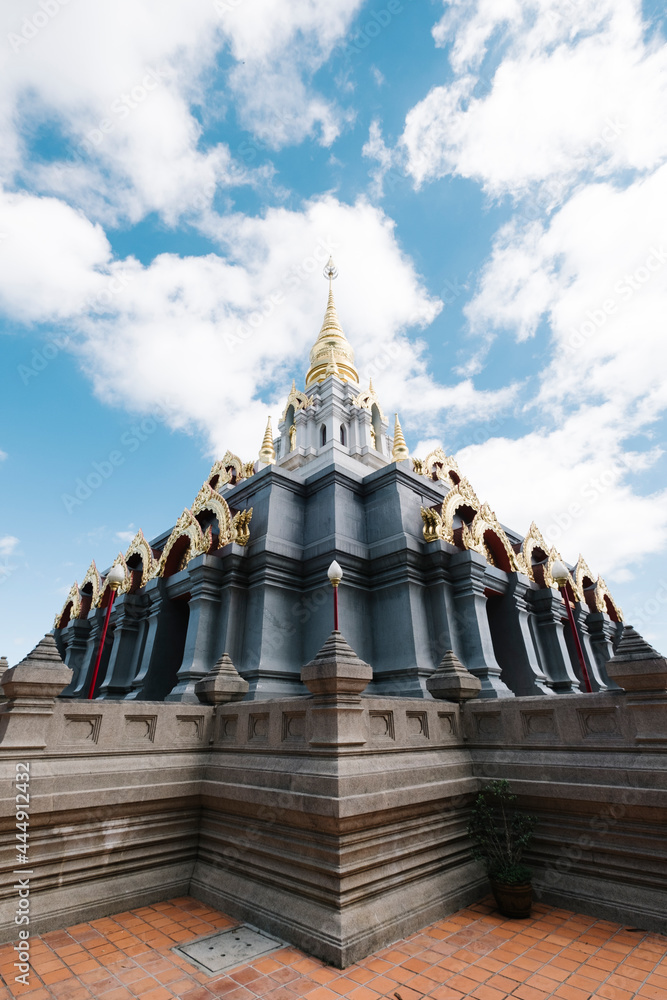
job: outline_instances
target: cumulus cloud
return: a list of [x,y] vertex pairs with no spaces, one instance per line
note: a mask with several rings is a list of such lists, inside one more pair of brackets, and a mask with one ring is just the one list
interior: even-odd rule
[[[322,143],[329,144],[346,121],[346,114],[312,90],[311,80],[345,30],[362,0],[347,0],[334,6],[317,0],[281,5],[265,0],[245,0],[241,5],[223,0],[185,5],[174,0],[118,0],[114,3],[68,4],[53,0],[46,12],[29,0],[19,0],[0,11],[0,33],[8,40],[0,55],[3,74],[0,121],[3,132],[0,172],[9,181],[21,182],[32,189],[66,197],[103,222],[136,221],[154,210],[170,223],[182,215],[206,211],[218,189],[260,180],[235,160],[224,142],[205,143],[204,129],[193,109],[200,104],[208,121],[224,117],[230,97],[244,126],[275,147],[300,140],[319,128]],[[40,130],[52,136],[52,152],[48,162],[34,162],[31,142]],[[231,65],[221,79],[215,78],[221,54],[228,57]]]
[[0,536],[0,557],[8,557],[14,553],[21,541],[17,537],[9,535]]

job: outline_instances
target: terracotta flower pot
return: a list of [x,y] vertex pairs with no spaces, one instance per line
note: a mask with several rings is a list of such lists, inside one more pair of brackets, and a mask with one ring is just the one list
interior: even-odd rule
[[509,918],[515,919],[526,918],[530,916],[532,901],[532,887],[530,883],[522,885],[510,885],[491,880],[492,891],[501,914]]

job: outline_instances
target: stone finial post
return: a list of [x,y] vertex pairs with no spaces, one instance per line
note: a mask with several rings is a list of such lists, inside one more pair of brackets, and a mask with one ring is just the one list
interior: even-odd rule
[[606,664],[607,675],[626,692],[627,700],[635,726],[635,738],[638,743],[652,745],[667,745],[667,658],[661,656],[632,626],[625,626],[614,656]]
[[427,679],[426,684],[427,689],[435,699],[441,699],[456,702],[461,702],[478,697],[482,687],[481,680],[468,671],[451,649],[445,653],[436,671]]
[[46,744],[46,732],[49,719],[53,714],[56,698],[71,681],[72,672],[62,661],[53,635],[49,632],[21,662],[5,672],[1,681],[2,689],[8,700],[0,706],[0,742],[3,747],[28,748],[43,748]]
[[242,700],[249,690],[249,683],[241,677],[228,654],[224,653],[218,660],[210,671],[201,679],[195,683],[195,693],[200,702],[217,705]]
[[315,697],[312,712],[313,729],[309,744],[316,746],[349,746],[360,745],[366,742],[367,736],[363,726],[363,714],[360,695],[372,679],[373,673],[371,666],[360,659],[338,630],[334,630],[313,660],[301,669],[301,679]]
[[3,677],[9,667],[7,657],[2,656],[4,657],[0,657],[0,702],[7,700],[2,696],[2,683]]

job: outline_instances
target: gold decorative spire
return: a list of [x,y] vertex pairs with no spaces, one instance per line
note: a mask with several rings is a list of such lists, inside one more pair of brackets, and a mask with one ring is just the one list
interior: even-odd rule
[[331,256],[324,270],[324,276],[329,280],[329,295],[323,323],[317,339],[310,353],[310,365],[306,378],[306,390],[318,382],[322,382],[330,373],[329,369],[332,363],[337,370],[334,372],[341,380],[358,384],[359,378],[354,363],[354,352],[345,335],[339,320],[333,296],[332,283],[338,273]]
[[398,413],[396,413],[395,418],[394,435],[392,453],[392,461],[399,462],[409,458],[409,452],[401,427],[398,417]]
[[325,377],[328,377],[330,375],[335,375],[340,377],[340,373],[337,366],[333,346],[330,351],[330,359],[325,373]]
[[261,448],[259,452],[259,460],[266,464],[275,464],[276,456],[273,440],[271,418],[269,415],[266,428]]

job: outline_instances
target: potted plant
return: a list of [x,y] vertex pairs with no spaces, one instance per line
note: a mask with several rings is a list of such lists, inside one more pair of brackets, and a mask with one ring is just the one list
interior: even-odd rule
[[474,804],[468,831],[473,843],[473,856],[484,863],[491,883],[491,887],[500,912],[510,918],[521,918],[530,916],[532,898],[531,871],[522,861],[523,852],[532,840],[536,819],[515,809],[516,795],[512,794],[508,780],[493,780],[479,792]]

